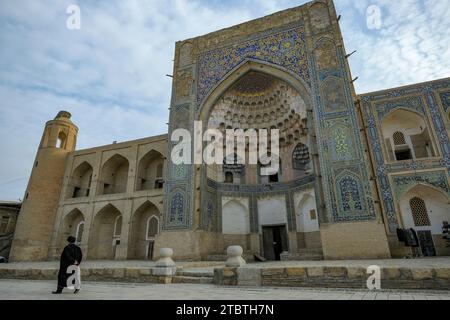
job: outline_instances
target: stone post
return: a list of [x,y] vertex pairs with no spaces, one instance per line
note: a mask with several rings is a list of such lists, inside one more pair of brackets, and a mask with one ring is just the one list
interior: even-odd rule
[[172,259],[173,254],[173,250],[169,248],[164,248],[160,249],[160,259],[156,262],[156,266],[152,269],[153,271],[153,275],[160,276],[172,276],[176,274],[176,272],[177,268],[175,263]]
[[241,267],[245,265],[246,265],[246,261],[242,258],[243,250],[243,248],[239,246],[229,246],[227,250],[227,254],[228,258],[226,262],[226,267],[234,267],[232,268]]

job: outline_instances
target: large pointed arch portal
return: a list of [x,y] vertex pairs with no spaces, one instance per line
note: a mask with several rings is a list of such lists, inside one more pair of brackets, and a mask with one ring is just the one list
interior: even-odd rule
[[[313,141],[298,141],[310,147],[312,160],[317,183],[316,197],[321,225],[328,223],[335,229],[324,229],[322,233],[325,258],[351,258],[371,251],[372,244],[366,243],[354,248],[355,237],[362,228],[378,236],[383,244],[372,256],[381,257],[389,256],[385,231],[382,225],[377,222],[377,214],[365,151],[357,117],[351,80],[342,40],[336,22],[337,18],[333,6],[327,1],[318,1],[312,5],[303,7],[290,22],[276,26],[268,22],[266,29],[250,21],[244,34],[232,28],[177,44],[175,59],[174,81],[169,130],[169,138],[176,129],[184,129],[190,132],[192,137],[203,132],[194,132],[194,121],[201,121],[205,130],[219,100],[241,80],[253,72],[265,77],[286,83],[294,91],[306,107],[307,130]],[[201,230],[205,215],[202,210],[219,195],[206,177],[204,165],[175,165],[169,162],[165,196],[165,215],[163,230]],[[246,116],[238,113],[224,114],[231,123],[223,122],[225,128],[251,122],[258,124],[258,128],[271,129],[288,127],[295,118],[295,110],[291,117],[279,122],[283,109],[266,112],[262,106],[260,115]],[[302,131],[298,129],[284,137],[286,143],[295,142],[296,134],[301,136]],[[169,212],[176,212],[180,219],[169,219]],[[292,179],[284,170],[279,180]],[[169,142],[169,155],[176,143]],[[335,238],[342,233],[347,236],[342,239]],[[292,228],[294,218],[289,219]],[[192,147],[192,158],[196,151]],[[283,169],[290,167],[283,165]]]

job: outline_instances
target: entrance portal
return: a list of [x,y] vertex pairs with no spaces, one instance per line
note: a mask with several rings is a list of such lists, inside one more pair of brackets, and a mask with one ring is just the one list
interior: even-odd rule
[[428,257],[432,257],[436,256],[436,251],[435,246],[433,241],[433,237],[431,231],[418,231],[417,233],[419,240],[419,241],[423,256]]
[[281,261],[281,255],[283,252],[288,250],[287,241],[287,237],[286,226],[263,226],[263,240],[264,256],[267,260],[276,261]]

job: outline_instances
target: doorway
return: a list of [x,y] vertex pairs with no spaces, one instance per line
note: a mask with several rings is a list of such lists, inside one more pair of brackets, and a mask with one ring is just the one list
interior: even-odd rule
[[417,233],[422,253],[424,257],[433,257],[437,255],[431,231],[418,231]]
[[148,240],[147,253],[147,260],[151,260],[151,261],[153,260],[154,248],[154,240],[150,240],[149,242]]
[[270,261],[281,261],[281,255],[284,251],[288,251],[287,238],[286,226],[263,226],[262,231],[263,229],[263,248],[264,252],[263,253],[265,258]]

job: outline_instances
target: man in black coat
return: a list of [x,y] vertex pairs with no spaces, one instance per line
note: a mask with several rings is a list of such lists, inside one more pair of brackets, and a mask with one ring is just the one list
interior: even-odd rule
[[[67,273],[67,270],[69,267],[74,265],[79,266],[82,260],[82,252],[80,248],[75,244],[76,240],[73,236],[69,236],[67,240],[69,244],[65,247],[61,255],[60,263],[60,267],[58,275],[58,286],[56,291],[52,292],[54,294],[62,294],[63,288],[67,287],[67,280],[72,275]],[[78,293],[80,288],[76,288],[74,293]]]

